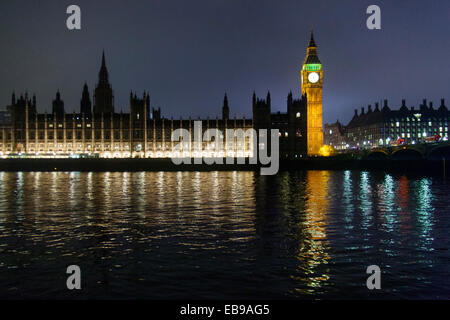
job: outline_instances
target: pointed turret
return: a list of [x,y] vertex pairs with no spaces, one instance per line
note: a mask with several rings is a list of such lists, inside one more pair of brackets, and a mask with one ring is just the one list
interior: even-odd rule
[[224,120],[228,120],[229,118],[229,114],[230,110],[229,108],[227,94],[225,93],[223,104],[222,111],[222,119]]
[[102,60],[101,67],[99,73],[99,80],[95,90],[94,99],[94,114],[106,113],[110,113],[114,112],[114,101],[113,92],[110,84],[109,83],[109,75],[106,64],[105,54],[103,50],[102,56]]
[[293,96],[292,91],[290,91],[287,97],[287,100],[288,106],[292,104],[293,98]]
[[321,64],[321,62],[318,56],[317,51],[317,46],[315,41],[314,38],[313,32],[311,30],[311,35],[307,49],[307,55],[305,59],[304,65],[316,65]]
[[308,48],[317,48],[316,44],[314,39],[313,30],[311,30],[310,41],[309,40]]
[[385,113],[390,111],[390,108],[388,106],[388,101],[386,98],[383,103],[384,103],[382,110],[384,113],[385,111]]
[[224,99],[224,106],[228,107],[228,100],[227,95],[225,92]]
[[103,50],[102,57],[102,62],[101,67],[99,73],[99,83],[108,83],[109,79],[109,76],[108,71],[106,66],[105,55],[104,51]]
[[57,99],[53,100],[52,112],[59,118],[63,116],[64,112],[64,103],[61,99],[60,91],[58,90],[56,94],[56,98]]
[[37,113],[37,102],[36,95],[37,94],[33,93],[32,101],[30,106],[30,110],[29,111],[30,115],[36,115]]
[[82,97],[80,104],[80,112],[85,114],[86,115],[90,115],[91,113],[91,101],[89,91],[87,84],[88,83],[85,83],[83,88]]
[[406,105],[406,100],[404,99],[402,99],[402,104],[400,108],[401,109],[399,110],[404,112],[408,111],[408,109]]
[[441,99],[441,104],[439,108],[439,111],[446,111],[448,110],[446,106],[445,105],[445,99]]

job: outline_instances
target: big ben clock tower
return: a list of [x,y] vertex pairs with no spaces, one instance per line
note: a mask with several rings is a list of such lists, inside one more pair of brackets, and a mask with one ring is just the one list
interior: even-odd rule
[[317,47],[314,40],[313,34],[311,31],[311,38],[307,49],[307,53],[301,72],[301,80],[302,94],[307,96],[307,152],[308,156],[319,155],[320,149],[323,145],[322,111],[322,100],[323,78],[323,71],[321,62],[318,57],[317,52]]

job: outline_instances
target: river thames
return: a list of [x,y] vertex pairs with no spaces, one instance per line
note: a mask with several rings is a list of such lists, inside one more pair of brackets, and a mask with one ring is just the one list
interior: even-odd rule
[[[95,173],[65,172],[0,172],[0,298],[117,299],[351,299],[450,299],[450,254],[449,181],[439,176],[391,174],[373,171],[313,171],[281,172],[275,176],[261,176],[256,172],[117,172]],[[66,286],[66,267],[77,264],[81,269],[82,289],[70,291]],[[381,290],[368,290],[366,286],[366,267],[377,264],[381,269]]]

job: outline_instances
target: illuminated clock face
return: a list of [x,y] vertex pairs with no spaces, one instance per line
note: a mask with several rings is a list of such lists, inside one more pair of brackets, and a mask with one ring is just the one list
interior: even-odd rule
[[319,74],[315,72],[311,72],[313,73],[309,73],[308,78],[309,82],[313,83],[317,83],[319,80]]

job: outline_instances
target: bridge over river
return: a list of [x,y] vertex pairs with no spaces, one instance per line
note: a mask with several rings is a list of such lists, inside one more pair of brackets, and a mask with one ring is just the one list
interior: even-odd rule
[[428,143],[405,145],[376,148],[358,151],[357,154],[363,159],[380,159],[403,160],[450,160],[450,141],[443,141],[445,142],[432,143]]

